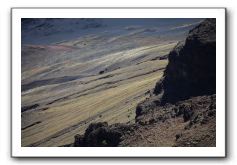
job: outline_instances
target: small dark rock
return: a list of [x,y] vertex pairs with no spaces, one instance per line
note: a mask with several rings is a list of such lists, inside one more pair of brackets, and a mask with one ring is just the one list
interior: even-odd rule
[[209,111],[208,114],[209,117],[211,117],[215,115],[216,113],[216,111],[212,110],[214,111]]
[[74,146],[77,147],[83,147],[84,142],[83,135],[78,134],[74,136]]
[[182,135],[182,133],[178,133],[180,134],[176,134],[176,137],[175,135],[176,138],[176,142]]
[[149,124],[152,124],[156,122],[157,121],[153,118],[149,120]]
[[186,122],[191,119],[191,118],[193,115],[192,106],[188,105],[183,105],[178,109],[183,112],[180,112],[184,114],[183,115],[184,122]]
[[186,122],[191,119],[191,118],[193,114],[193,112],[191,111],[184,111],[183,117],[184,121],[185,122]]

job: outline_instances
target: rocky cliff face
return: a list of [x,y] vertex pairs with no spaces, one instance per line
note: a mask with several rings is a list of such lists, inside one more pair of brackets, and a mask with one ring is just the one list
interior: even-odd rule
[[157,95],[161,95],[161,103],[169,102],[173,103],[179,100],[183,100],[188,98],[192,96],[198,96],[208,94],[208,95],[216,93],[216,19],[207,19],[204,21],[189,32],[188,36],[185,41],[179,43],[169,54],[169,62],[164,73],[163,79],[157,83],[154,92]]
[[136,113],[136,123],[143,126],[138,128],[143,132],[143,136],[147,135],[151,141],[143,140],[132,140],[135,136],[130,138],[129,142],[124,143],[128,145],[133,145],[142,144],[146,146],[215,146],[216,140],[216,94],[216,23],[215,19],[207,19],[190,31],[185,41],[180,42],[168,55],[169,62],[164,72],[163,78],[156,85],[154,91],[155,95],[137,105]]

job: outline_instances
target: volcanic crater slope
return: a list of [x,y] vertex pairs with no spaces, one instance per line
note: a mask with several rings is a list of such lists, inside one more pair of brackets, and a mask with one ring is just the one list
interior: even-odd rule
[[157,82],[152,95],[137,105],[136,110],[135,123],[131,124],[121,124],[121,123],[109,125],[105,122],[93,123],[87,128],[84,135],[76,134],[74,144],[64,145],[65,146],[74,146],[78,147],[89,146],[157,146],[194,147],[198,146],[207,147],[212,147],[216,146],[216,70],[216,19],[206,19],[191,30],[185,40],[177,44],[173,50],[169,53],[168,57],[169,61],[161,80]]
[[[131,134],[147,122],[141,119],[145,111],[144,105],[155,102],[154,108],[148,107],[149,111],[153,111],[158,105],[162,110],[162,106],[158,104],[162,93],[153,93],[153,89],[158,81],[162,78],[167,65],[170,51],[176,46],[178,42],[185,39],[189,31],[199,24],[205,19],[194,18],[186,19],[160,19],[124,18],[112,19],[107,18],[99,19],[79,19],[69,18],[51,19],[37,18],[35,19],[29,18],[22,19],[21,80],[21,145],[25,147],[52,147],[69,145],[73,143],[76,133],[77,146],[127,146],[129,143],[122,142],[122,136]],[[98,136],[98,141],[91,140]],[[166,91],[166,85],[164,88],[160,91]],[[119,122],[125,124],[115,124]],[[166,76],[171,74],[167,72]],[[101,123],[97,127],[97,123]]]

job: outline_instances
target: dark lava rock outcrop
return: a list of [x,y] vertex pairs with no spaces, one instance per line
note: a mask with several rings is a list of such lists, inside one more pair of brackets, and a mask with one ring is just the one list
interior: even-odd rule
[[173,103],[177,101],[187,99],[192,96],[208,95],[216,93],[216,19],[206,19],[201,23],[189,32],[188,36],[184,42],[180,42],[169,54],[168,58],[169,62],[165,70],[162,80],[157,83],[154,92],[157,95],[161,95],[161,103],[165,103],[169,102]]
[[135,127],[135,125],[120,124],[108,125],[108,123],[106,122],[97,122],[99,123],[94,123],[90,124],[88,128],[86,130],[84,135],[81,135],[79,134],[74,137],[75,138],[74,145],[72,146],[79,147],[114,147],[119,145],[119,144],[123,139],[122,137],[123,135],[133,131]]

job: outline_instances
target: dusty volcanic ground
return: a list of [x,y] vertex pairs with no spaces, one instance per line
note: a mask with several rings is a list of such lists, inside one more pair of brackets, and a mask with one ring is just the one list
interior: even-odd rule
[[158,106],[154,109],[145,113],[138,117],[137,122],[137,128],[130,132],[125,134],[122,138],[122,142],[120,142],[120,146],[138,146],[151,147],[155,146],[164,147],[171,147],[169,146],[178,147],[215,147],[216,145],[216,98],[215,94],[210,96],[202,96],[190,98],[190,99],[178,102],[174,105],[175,104],[168,104],[164,106]]
[[[105,121],[110,124],[117,123],[135,123],[135,111],[137,104],[150,96],[151,90],[162,76],[165,68],[168,62],[167,57],[168,53],[172,50],[179,40],[183,39],[185,35],[193,25],[188,25],[170,26],[163,36],[159,30],[152,28],[123,27],[123,32],[118,32],[119,30],[115,28],[102,30],[98,32],[68,39],[62,41],[61,37],[52,43],[43,44],[37,42],[36,38],[33,44],[27,43],[22,45],[22,112],[21,117],[22,121],[21,125],[22,131],[22,146],[58,146],[73,143],[75,134],[83,133],[91,122],[96,122]],[[97,28],[98,24],[93,24],[89,26]],[[47,41],[47,35],[53,38],[48,33],[45,37]],[[33,32],[29,34],[33,36]],[[40,41],[44,39],[39,38]]]

